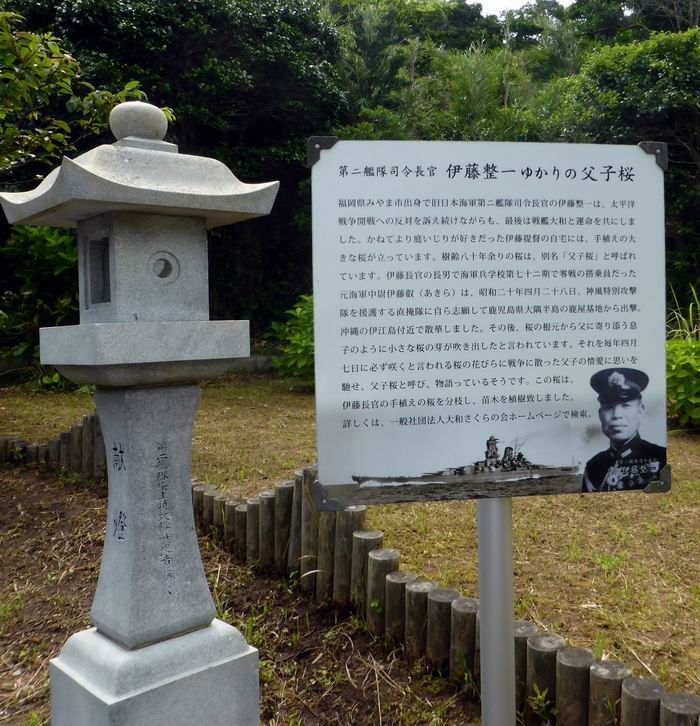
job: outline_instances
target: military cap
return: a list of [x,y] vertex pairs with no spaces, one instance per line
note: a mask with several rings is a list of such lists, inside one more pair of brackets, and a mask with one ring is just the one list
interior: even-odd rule
[[597,372],[591,377],[590,384],[598,394],[598,401],[603,405],[638,399],[640,399],[642,391],[647,387],[649,380],[648,376],[642,371],[635,369],[621,367],[605,369]]

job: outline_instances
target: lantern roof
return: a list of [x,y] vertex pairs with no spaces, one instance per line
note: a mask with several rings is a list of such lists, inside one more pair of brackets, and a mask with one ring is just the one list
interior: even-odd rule
[[165,113],[156,107],[142,102],[126,102],[115,107],[110,116],[110,127],[118,141],[96,147],[72,160],[64,157],[60,166],[55,169],[32,191],[0,194],[0,201],[10,223],[74,228],[82,220],[107,212],[125,211],[205,218],[207,229],[265,215],[271,211],[280,182],[248,184],[241,181],[221,162],[207,157],[179,154],[176,145],[162,141],[168,128]]

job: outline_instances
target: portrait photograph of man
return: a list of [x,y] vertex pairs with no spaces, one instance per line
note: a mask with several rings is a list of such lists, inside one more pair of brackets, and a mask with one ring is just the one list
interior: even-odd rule
[[659,480],[661,471],[666,464],[666,449],[643,439],[640,434],[644,416],[643,392],[649,383],[649,377],[641,370],[621,367],[604,369],[591,376],[590,385],[598,395],[600,421],[602,432],[609,440],[609,448],[593,456],[586,464],[583,476],[582,492],[600,492],[643,489],[651,482]]

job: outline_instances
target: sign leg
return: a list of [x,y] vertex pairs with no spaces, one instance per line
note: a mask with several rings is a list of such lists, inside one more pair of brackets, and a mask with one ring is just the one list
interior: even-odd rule
[[478,501],[478,510],[480,618],[481,687],[482,726],[515,726],[514,629],[512,543],[512,498],[499,498]]

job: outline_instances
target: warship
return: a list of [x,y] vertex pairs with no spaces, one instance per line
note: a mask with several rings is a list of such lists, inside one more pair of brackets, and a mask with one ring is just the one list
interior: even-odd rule
[[533,463],[518,448],[517,444],[506,446],[501,456],[498,447],[499,440],[494,436],[490,436],[486,442],[484,458],[473,463],[415,476],[352,476],[353,481],[363,489],[370,488],[430,485],[449,485],[456,486],[465,485],[476,490],[488,489],[490,485],[500,485],[497,489],[502,490],[502,485],[512,484],[515,490],[521,483],[537,489],[537,483],[548,484],[557,484],[558,489],[564,484],[564,490],[573,490],[580,485],[580,466],[556,467]]

